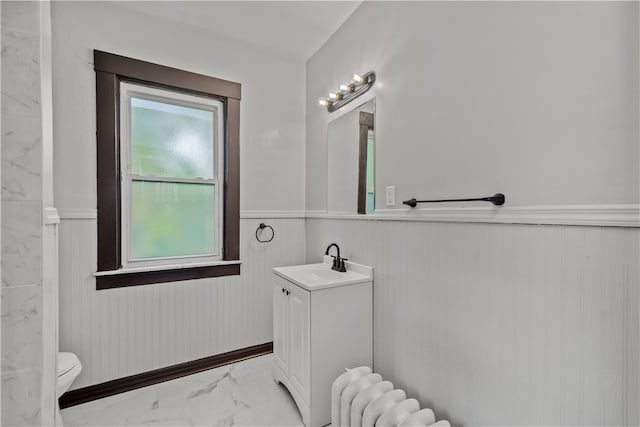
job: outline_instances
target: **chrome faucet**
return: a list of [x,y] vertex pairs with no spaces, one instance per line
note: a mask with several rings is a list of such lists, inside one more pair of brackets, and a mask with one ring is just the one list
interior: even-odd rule
[[329,255],[329,252],[332,247],[335,247],[337,251],[337,255],[336,256],[330,255],[333,257],[332,270],[334,270],[340,272],[347,272],[344,261],[347,259],[340,257],[340,250],[339,246],[335,243],[331,243],[327,248],[325,252],[325,255]]

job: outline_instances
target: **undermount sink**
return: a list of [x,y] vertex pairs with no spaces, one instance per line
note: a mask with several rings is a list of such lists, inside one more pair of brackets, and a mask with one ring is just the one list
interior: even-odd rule
[[372,281],[373,277],[373,268],[345,260],[346,272],[339,272],[331,269],[332,259],[330,256],[324,256],[324,263],[310,264],[273,268],[275,274],[295,283],[308,290],[328,288],[352,284]]

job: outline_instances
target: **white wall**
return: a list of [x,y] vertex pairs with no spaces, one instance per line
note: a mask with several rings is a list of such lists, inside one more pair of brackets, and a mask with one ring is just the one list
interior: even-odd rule
[[398,200],[483,195],[504,192],[510,205],[531,205],[637,203],[640,199],[638,172],[638,4],[634,2],[495,2],[365,2],[307,63],[307,210],[326,210],[326,165],[314,160],[326,157],[327,122],[332,116],[318,106],[316,101],[354,73],[375,70],[377,163],[376,168],[376,208],[382,208],[384,186],[396,185]]
[[[60,349],[77,353],[83,364],[83,373],[74,384],[76,388],[252,345],[272,341],[270,283],[265,281],[274,266],[304,262],[304,224],[301,213],[304,209],[304,63],[290,58],[274,56],[211,33],[149,17],[111,2],[53,2],[54,150],[55,198],[62,220],[60,231]],[[96,194],[95,75],[92,64],[93,48],[242,83],[240,142],[241,158],[241,276],[97,291],[91,273],[96,270]],[[264,221],[276,229],[275,241],[265,246],[256,243],[254,235],[258,223]]]
[[59,208],[96,208],[95,169],[95,74],[93,70],[93,48],[242,83],[240,131],[241,151],[241,210],[304,210],[304,99],[304,63],[286,58],[279,58],[214,34],[148,17],[113,3],[103,2],[53,2],[54,137],[56,145],[54,158],[56,202]]
[[[376,370],[457,426],[504,425],[570,426],[575,425],[638,425],[640,320],[639,315],[640,278],[638,96],[638,3],[606,2],[365,2],[307,63],[307,98],[306,207],[314,212],[306,227],[307,262],[317,261],[328,243],[336,241],[347,258],[374,266],[374,362]],[[384,210],[384,186],[396,185],[397,205],[389,211],[364,218],[325,215],[327,192],[341,192],[341,187],[327,188],[327,164],[313,160],[327,156],[327,124],[332,116],[316,105],[317,100],[354,72],[376,71],[376,209]],[[499,191],[507,195],[507,207],[492,209],[483,205],[437,205],[410,212],[399,204],[406,199],[489,195]],[[618,223],[637,228],[606,227]],[[492,224],[471,224],[464,221],[496,222]],[[526,225],[556,223],[575,225]]]

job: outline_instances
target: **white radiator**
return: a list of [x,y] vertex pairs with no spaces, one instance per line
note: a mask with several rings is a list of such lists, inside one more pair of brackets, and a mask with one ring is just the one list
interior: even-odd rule
[[440,427],[451,427],[448,421],[442,420],[436,422],[434,412],[430,409],[420,409],[418,401],[412,398],[408,399],[404,390],[394,388],[392,382],[384,381],[380,375],[372,372],[371,368],[364,366],[348,370],[334,381],[331,392],[331,427],[421,427],[425,426]]

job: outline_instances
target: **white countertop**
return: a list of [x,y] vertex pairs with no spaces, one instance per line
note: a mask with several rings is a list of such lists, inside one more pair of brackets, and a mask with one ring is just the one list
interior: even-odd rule
[[330,256],[324,256],[324,262],[322,263],[280,267],[273,268],[274,273],[292,282],[309,291],[324,289],[360,283],[371,282],[373,279],[373,268],[348,261],[345,261],[346,272],[338,272],[331,269],[332,259]]

